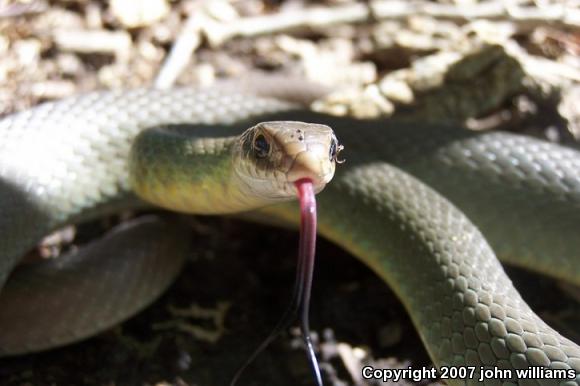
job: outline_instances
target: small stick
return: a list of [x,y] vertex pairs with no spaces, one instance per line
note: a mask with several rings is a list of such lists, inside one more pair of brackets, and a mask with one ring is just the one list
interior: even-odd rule
[[249,37],[306,28],[320,27],[342,23],[354,23],[363,21],[368,19],[370,14],[368,7],[364,4],[355,3],[346,5],[333,7],[313,7],[282,12],[259,16],[243,18],[224,24],[216,22],[207,23],[203,26],[203,30],[211,46],[216,47],[235,37]]
[[376,21],[387,20],[399,20],[414,16],[426,16],[463,22],[467,22],[477,19],[512,22],[520,29],[529,29],[543,25],[553,25],[574,28],[580,28],[580,10],[560,4],[556,4],[539,7],[507,5],[499,1],[470,4],[466,6],[441,4],[420,0],[416,1],[390,0],[376,0],[369,1],[369,5],[361,3],[355,3],[332,7],[311,7],[252,17],[242,18],[224,24],[210,20],[201,27],[212,48],[221,45],[235,37],[248,37],[330,26],[342,23],[360,23],[372,20]]
[[200,29],[202,24],[201,15],[194,11],[190,14],[179,35],[175,41],[154,82],[155,87],[161,89],[167,89],[172,87],[179,76],[190,62],[193,52],[200,46],[201,42]]

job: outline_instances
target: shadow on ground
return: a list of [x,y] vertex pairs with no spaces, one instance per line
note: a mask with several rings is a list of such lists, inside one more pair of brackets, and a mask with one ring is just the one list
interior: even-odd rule
[[[227,385],[238,367],[275,324],[288,303],[293,283],[298,238],[296,233],[227,219],[195,219],[195,242],[198,247],[181,275],[165,295],[146,310],[122,325],[87,341],[48,352],[0,360],[0,385],[179,385],[218,386]],[[373,357],[397,366],[431,366],[430,361],[406,313],[391,291],[363,265],[330,243],[320,239],[311,312],[311,326],[324,344],[326,354],[331,354],[338,342],[350,347],[361,347],[370,352]],[[244,374],[239,385],[314,385],[297,333],[290,332],[275,341]],[[550,323],[574,340],[580,341],[580,306],[565,295],[553,281],[511,268],[509,273],[533,308]],[[349,385],[352,381],[340,357],[331,355],[323,364],[328,385]],[[223,330],[218,327],[211,311],[219,308],[220,302],[230,303],[225,315]],[[193,304],[199,306],[195,318],[179,316],[170,312],[170,308],[187,308]],[[187,323],[198,333],[196,338],[179,328]],[[209,338],[216,333],[219,338],[214,344]]]

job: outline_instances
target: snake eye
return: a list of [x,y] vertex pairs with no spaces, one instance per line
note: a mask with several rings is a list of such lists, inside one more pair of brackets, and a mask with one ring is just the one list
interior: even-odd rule
[[335,159],[337,154],[337,142],[334,138],[331,143],[329,153],[329,157],[331,161]]
[[270,151],[270,145],[263,134],[259,134],[254,138],[253,145],[253,149],[255,154],[257,158],[265,158],[269,155]]
[[330,161],[334,161],[340,164],[344,162],[344,160],[338,160],[337,157],[341,150],[342,151],[344,147],[343,146],[338,144],[337,138],[333,138],[330,146],[329,153],[329,157]]

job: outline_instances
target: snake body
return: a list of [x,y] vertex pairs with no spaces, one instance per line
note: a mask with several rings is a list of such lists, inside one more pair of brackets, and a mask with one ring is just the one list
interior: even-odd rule
[[[564,379],[531,379],[489,380],[485,383],[553,384],[580,385],[580,347],[559,334],[540,319],[523,300],[503,270],[493,251],[506,261],[580,284],[580,242],[575,234],[580,225],[580,154],[573,150],[521,136],[504,133],[475,134],[453,127],[385,121],[362,121],[316,114],[302,107],[324,91],[304,82],[267,78],[259,82],[221,83],[210,88],[96,93],[44,105],[0,120],[0,279],[4,281],[22,255],[44,235],[63,224],[81,221],[124,209],[148,205],[136,198],[129,183],[128,160],[133,140],[146,127],[174,124],[191,126],[192,130],[209,130],[234,135],[261,121],[296,120],[330,125],[346,148],[347,163],[338,169],[336,177],[319,195],[320,232],[360,258],[392,287],[407,308],[435,365],[495,366],[512,370],[533,366],[576,371],[574,376]],[[0,294],[0,330],[15,333],[0,335],[0,354],[9,355],[61,345],[103,329],[143,307],[171,281],[182,261],[168,257],[183,250],[183,233],[164,242],[169,248],[144,247],[153,258],[132,259],[130,245],[145,236],[152,244],[160,226],[147,220],[116,231],[91,249],[103,248],[137,262],[118,272],[94,260],[90,271],[129,286],[123,290],[98,290],[90,302],[77,296],[76,311],[68,321],[62,312],[48,329],[23,302],[38,299],[35,288],[51,301],[37,300],[37,307],[70,308],[73,278],[83,274],[84,261],[76,255],[64,258],[77,262],[67,276],[57,266],[31,273],[35,268],[18,269]],[[259,210],[260,214],[296,222],[297,211],[293,204],[279,204]],[[140,300],[118,312],[124,294]],[[138,279],[127,283],[123,277],[145,275],[148,286]],[[122,231],[131,233],[129,242],[120,236]],[[450,380],[457,385],[475,380]],[[110,314],[103,316],[103,304]]]

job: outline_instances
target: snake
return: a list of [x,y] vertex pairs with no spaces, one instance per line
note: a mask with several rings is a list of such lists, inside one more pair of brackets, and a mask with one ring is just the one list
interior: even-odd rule
[[[52,261],[22,265],[17,263],[43,236],[66,224],[75,224],[122,211],[158,207],[190,213],[228,213],[248,210],[247,216],[274,222],[297,223],[297,204],[282,196],[292,162],[276,152],[277,172],[267,150],[265,157],[242,162],[239,157],[281,145],[289,134],[303,139],[290,147],[310,146],[310,129],[330,126],[335,134],[322,130],[327,146],[337,137],[344,146],[345,163],[337,168],[333,180],[318,193],[319,233],[356,256],[384,280],[401,300],[436,367],[467,366],[479,372],[488,366],[513,371],[537,366],[544,374],[539,378],[481,379],[446,379],[448,384],[580,385],[580,346],[552,329],[526,304],[497,259],[574,284],[580,284],[579,238],[580,220],[580,154],[575,149],[508,132],[473,132],[452,124],[405,121],[387,118],[363,120],[311,111],[309,104],[329,91],[304,79],[262,74],[259,78],[227,80],[203,87],[186,87],[163,90],[150,88],[96,92],[47,103],[3,118],[0,122],[0,282],[5,283],[0,294],[0,356],[17,355],[56,347],[85,338],[111,327],[147,306],[170,284],[181,268],[191,232],[167,218],[145,216],[121,224],[103,236]],[[243,182],[232,175],[232,163],[252,178]],[[278,136],[263,122],[292,127]],[[276,187],[270,199],[253,194]],[[232,143],[241,143],[241,150],[232,155]],[[329,170],[315,174],[326,183]],[[300,173],[317,162],[304,161]],[[328,159],[328,147],[318,152]]]

